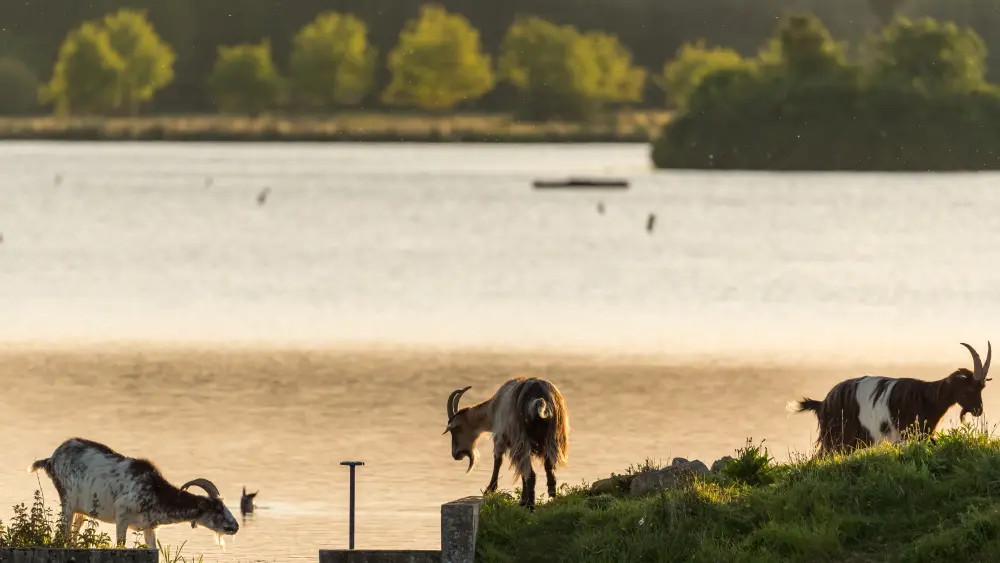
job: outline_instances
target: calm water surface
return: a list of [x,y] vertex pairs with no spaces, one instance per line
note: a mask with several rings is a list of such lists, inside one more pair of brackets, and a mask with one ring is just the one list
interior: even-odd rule
[[[490,477],[485,465],[468,475],[450,457],[442,405],[451,389],[472,384],[469,400],[484,400],[503,379],[518,372],[553,377],[564,391],[573,413],[572,463],[561,478],[575,484],[653,457],[719,457],[751,437],[765,437],[778,455],[809,448],[814,421],[786,415],[784,403],[801,394],[822,395],[831,383],[862,371],[936,378],[969,361],[958,341],[984,347],[1000,316],[996,174],[885,175],[652,172],[644,146],[227,145],[0,143],[0,339],[7,343],[0,352],[0,508],[28,499],[38,482],[23,469],[71,434],[81,434],[155,460],[173,482],[204,475],[216,481],[235,510],[242,485],[261,490],[260,510],[223,555],[205,532],[179,526],[163,530],[161,538],[214,561],[315,560],[317,548],[345,546],[346,471],[338,461],[360,457],[370,464],[359,472],[359,547],[436,547],[438,504],[479,491]],[[603,173],[632,180],[628,192],[533,192],[532,178]],[[470,345],[509,352],[459,353]],[[649,213],[657,214],[655,232],[644,230]],[[263,188],[271,188],[265,205],[256,202]]]

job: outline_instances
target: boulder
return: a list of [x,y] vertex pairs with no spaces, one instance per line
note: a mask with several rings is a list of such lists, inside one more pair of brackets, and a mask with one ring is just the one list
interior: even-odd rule
[[675,458],[670,466],[696,474],[704,476],[710,473],[709,469],[703,461],[697,460],[689,461],[683,458]]
[[674,467],[669,467],[659,470],[651,470],[635,475],[632,481],[630,489],[630,495],[634,497],[642,496],[652,492],[666,489],[673,488],[685,477],[685,472]]
[[717,473],[721,472],[726,465],[734,459],[730,456],[724,456],[712,464],[711,471],[713,473]]
[[630,495],[634,497],[646,495],[650,492],[674,488],[690,482],[693,477],[708,475],[709,471],[706,465],[699,460],[689,461],[683,458],[675,458],[670,466],[659,470],[652,470],[637,474],[633,477],[629,491]]

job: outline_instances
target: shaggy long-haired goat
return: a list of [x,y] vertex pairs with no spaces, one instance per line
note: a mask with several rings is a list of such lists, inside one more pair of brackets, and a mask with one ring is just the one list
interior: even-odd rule
[[[240,530],[236,519],[226,507],[215,485],[207,479],[193,479],[179,488],[170,484],[150,461],[123,456],[105,445],[80,438],[72,438],[61,444],[49,458],[35,461],[30,468],[31,473],[43,469],[51,479],[60,498],[63,523],[67,539],[78,533],[88,514],[103,522],[116,524],[116,541],[121,546],[124,542],[129,528],[143,531],[146,545],[156,550],[156,529],[160,526],[190,521],[192,528],[200,525],[215,532],[221,546],[223,534],[234,535]],[[196,485],[208,493],[207,497],[192,494],[185,489]],[[95,511],[94,498],[99,502]]]
[[536,456],[543,459],[549,498],[556,496],[556,483],[555,470],[567,463],[569,423],[567,407],[561,393],[552,383],[541,379],[517,377],[504,383],[491,399],[469,407],[458,409],[462,395],[472,387],[453,391],[447,401],[448,424],[444,433],[452,433],[452,456],[456,461],[468,456],[469,462],[467,473],[472,470],[478,458],[477,441],[486,432],[492,432],[494,443],[494,468],[486,492],[494,492],[497,487],[499,471],[505,453],[509,453],[511,466],[522,481],[521,506],[534,507],[536,478],[531,459]]
[[789,406],[796,412],[813,411],[818,419],[820,433],[817,442],[821,455],[865,446],[881,441],[898,442],[909,427],[919,436],[930,436],[948,409],[957,403],[963,407],[959,418],[963,419],[967,412],[978,418],[983,412],[981,393],[986,384],[991,358],[991,347],[989,343],[985,365],[981,362],[979,354],[969,345],[962,343],[971,353],[974,365],[973,372],[961,367],[945,378],[937,381],[926,381],[909,378],[895,378],[868,376],[846,380],[836,385],[826,396],[822,402],[806,398]]

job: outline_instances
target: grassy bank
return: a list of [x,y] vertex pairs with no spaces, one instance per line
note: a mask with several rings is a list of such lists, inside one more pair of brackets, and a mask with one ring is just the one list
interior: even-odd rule
[[629,498],[625,493],[597,494],[582,486],[530,513],[518,508],[514,499],[503,495],[492,496],[483,504],[477,550],[477,562],[658,562],[681,561],[872,562],[993,561],[1000,548],[1000,441],[965,427],[940,434],[936,444],[921,442],[898,446],[884,446],[828,460],[805,460],[786,464],[762,463],[761,449],[750,447],[726,470],[644,498]]
[[585,124],[562,122],[530,123],[516,121],[508,115],[490,114],[438,116],[426,115],[357,113],[318,117],[277,117],[189,116],[114,118],[76,118],[34,117],[0,118],[0,140],[175,141],[302,142],[493,142],[498,143],[573,142],[644,143],[649,141],[669,118],[669,113],[628,111],[608,115],[598,122]]

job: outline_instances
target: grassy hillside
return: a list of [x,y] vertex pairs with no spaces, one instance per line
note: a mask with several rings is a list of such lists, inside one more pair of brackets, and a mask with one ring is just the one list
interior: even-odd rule
[[[486,562],[741,562],[870,562],[995,561],[1000,553],[1000,439],[993,439],[985,432],[967,427],[939,434],[935,444],[926,441],[897,446],[883,446],[826,460],[805,460],[776,465],[761,448],[748,445],[725,470],[643,498],[630,498],[626,492],[598,494],[585,487],[567,488],[565,495],[531,513],[517,507],[515,498],[503,493],[489,497],[483,505],[476,560]],[[625,491],[630,475],[619,477]]]

